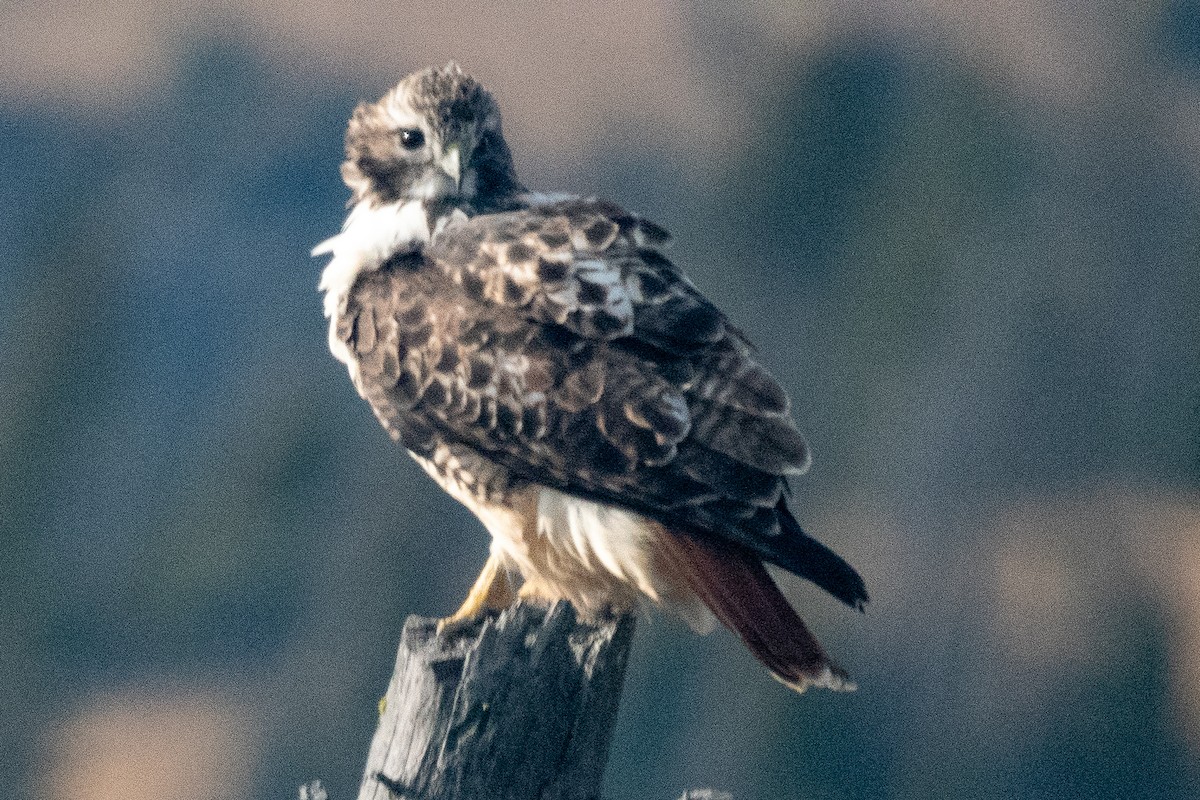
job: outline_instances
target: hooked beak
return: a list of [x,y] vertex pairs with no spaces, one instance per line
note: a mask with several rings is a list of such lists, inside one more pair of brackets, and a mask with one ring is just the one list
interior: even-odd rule
[[448,146],[438,162],[438,168],[454,181],[456,188],[461,189],[462,173],[462,165],[461,148],[459,144],[455,143]]

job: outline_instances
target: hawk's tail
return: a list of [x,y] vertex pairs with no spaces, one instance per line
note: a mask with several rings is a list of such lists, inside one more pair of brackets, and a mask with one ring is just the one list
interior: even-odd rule
[[768,668],[776,679],[798,691],[814,686],[836,690],[854,690],[845,672],[832,663],[822,647],[780,591],[760,559],[749,551],[736,545],[701,541],[693,536],[668,532],[661,543],[672,566],[721,623],[739,635],[752,654]]

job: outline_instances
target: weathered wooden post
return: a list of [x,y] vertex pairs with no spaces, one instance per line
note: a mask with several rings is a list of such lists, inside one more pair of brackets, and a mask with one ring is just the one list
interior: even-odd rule
[[465,628],[438,634],[435,620],[410,617],[406,623],[378,727],[371,745],[358,800],[594,800],[599,797],[634,627],[634,619],[628,616],[592,623],[579,621],[569,603],[559,602],[548,608],[520,602]]

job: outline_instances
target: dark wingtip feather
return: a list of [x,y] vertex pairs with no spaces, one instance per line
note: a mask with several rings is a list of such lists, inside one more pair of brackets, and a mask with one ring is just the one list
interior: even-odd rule
[[792,515],[782,499],[776,507],[782,527],[782,534],[774,544],[776,558],[770,559],[780,566],[814,583],[853,609],[863,613],[869,597],[864,580],[852,566],[829,548],[806,533]]

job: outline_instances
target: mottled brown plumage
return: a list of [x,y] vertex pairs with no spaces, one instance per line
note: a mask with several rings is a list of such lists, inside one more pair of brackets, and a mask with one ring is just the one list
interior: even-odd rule
[[[494,534],[493,557],[521,573],[534,595],[569,598],[586,612],[647,598],[678,607],[695,622],[699,600],[739,633],[775,674],[793,686],[845,684],[761,567],[765,560],[809,578],[857,608],[867,599],[861,579],[844,561],[802,532],[785,505],[787,478],[808,468],[809,451],[790,418],[787,393],[756,360],[747,340],[666,256],[667,231],[608,202],[581,198],[543,198],[527,193],[515,178],[495,103],[479,85],[452,66],[411,75],[381,101],[356,109],[347,137],[346,179],[356,206],[343,232],[317,250],[335,255],[323,278],[331,346],[384,426],[447,490],[474,510]],[[764,635],[796,639],[790,644],[761,644]],[[757,632],[746,630],[747,619],[770,620]]]

